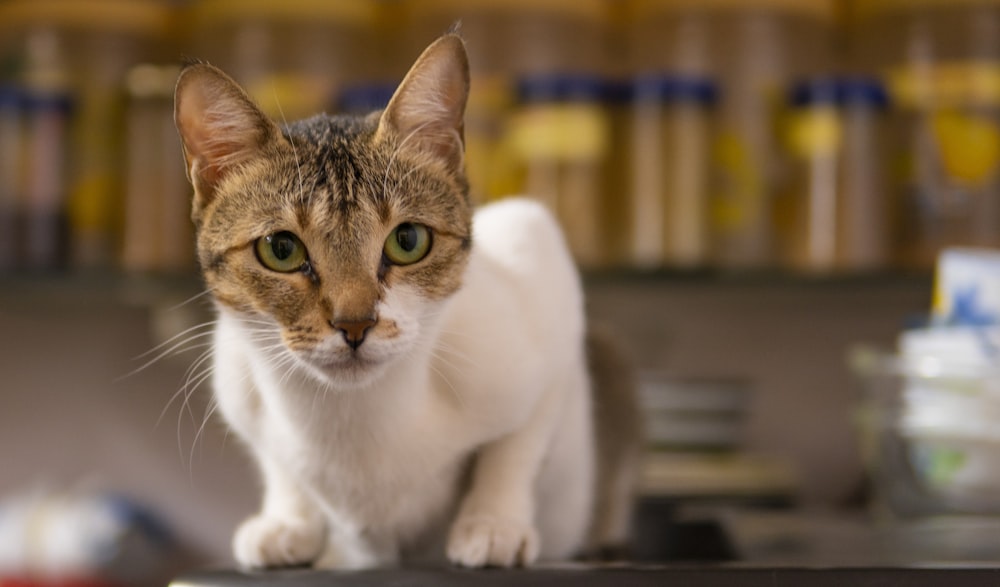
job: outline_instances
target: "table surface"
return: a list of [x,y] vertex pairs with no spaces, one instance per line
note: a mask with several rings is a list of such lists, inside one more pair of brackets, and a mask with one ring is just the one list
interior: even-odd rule
[[[841,585],[852,587],[890,587],[981,586],[1000,587],[1000,517],[937,518],[911,522],[875,523],[868,517],[828,513],[738,511],[718,517],[737,557],[724,561],[701,559],[707,562],[644,562],[621,564],[556,563],[515,570],[468,570],[455,567],[406,567],[353,572],[298,569],[243,573],[229,569],[197,571],[178,577],[170,587],[366,587],[377,586],[408,587],[515,586],[519,587],[580,585],[600,587],[622,585],[684,587],[823,587]],[[639,559],[656,561],[674,559]]]
[[228,570],[205,571],[178,577],[169,587],[370,587],[377,586],[408,587],[458,587],[470,585],[488,587],[517,587],[582,585],[600,587],[625,586],[744,587],[825,587],[830,586],[873,587],[1000,586],[1000,567],[959,566],[927,568],[913,567],[817,568],[724,566],[589,566],[581,565],[512,570],[467,570],[451,568],[426,568],[392,569],[350,572],[335,571],[291,570],[244,573]]

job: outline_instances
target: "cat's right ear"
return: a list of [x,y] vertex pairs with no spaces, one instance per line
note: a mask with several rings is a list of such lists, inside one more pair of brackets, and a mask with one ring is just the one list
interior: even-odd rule
[[194,63],[186,66],[181,72],[175,90],[174,117],[182,141],[188,177],[195,189],[195,211],[201,209],[213,198],[220,181],[235,168],[255,157],[266,144],[284,140],[277,125],[266,116],[239,85],[217,67],[203,63]]
[[395,135],[402,146],[436,156],[454,171],[462,172],[464,140],[464,114],[469,92],[469,64],[464,42],[457,33],[448,33],[430,45],[411,68],[381,115],[377,136]]

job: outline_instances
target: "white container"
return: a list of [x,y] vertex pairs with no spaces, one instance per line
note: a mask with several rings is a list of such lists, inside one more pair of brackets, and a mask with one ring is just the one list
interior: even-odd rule
[[873,486],[875,510],[898,517],[909,517],[939,514],[1000,514],[1000,365],[994,359],[993,343],[1000,340],[1000,331],[975,329],[928,329],[906,333],[901,337],[899,355],[869,355],[855,367],[864,384],[865,392],[859,418],[864,456]]
[[1000,250],[986,249],[953,248],[944,250],[938,257],[935,275],[933,316],[936,323],[955,325],[982,326],[1000,323]]

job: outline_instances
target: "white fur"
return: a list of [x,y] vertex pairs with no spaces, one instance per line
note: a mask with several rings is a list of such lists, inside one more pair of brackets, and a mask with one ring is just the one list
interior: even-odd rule
[[[528,564],[537,559],[564,559],[581,546],[590,520],[594,471],[589,386],[584,353],[584,309],[579,279],[555,221],[540,204],[514,198],[482,209],[475,216],[472,254],[462,288],[446,302],[431,303],[405,288],[389,291],[379,310],[379,320],[394,320],[400,333],[392,338],[369,337],[359,349],[363,365],[324,360],[343,351],[343,339],[331,334],[322,352],[295,356],[280,346],[275,329],[260,325],[260,316],[242,316],[222,307],[216,338],[215,390],[221,413],[256,456],[264,481],[263,508],[236,531],[233,550],[239,563],[249,568],[311,562],[320,567],[363,568],[413,560],[446,560],[467,566]],[[472,456],[472,470],[463,471]]]

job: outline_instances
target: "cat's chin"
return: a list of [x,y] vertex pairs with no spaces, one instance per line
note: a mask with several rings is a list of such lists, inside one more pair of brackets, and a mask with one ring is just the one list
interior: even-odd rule
[[323,384],[337,390],[350,391],[355,389],[373,387],[385,374],[389,363],[356,356],[352,356],[321,361],[311,360],[306,362],[310,372]]

